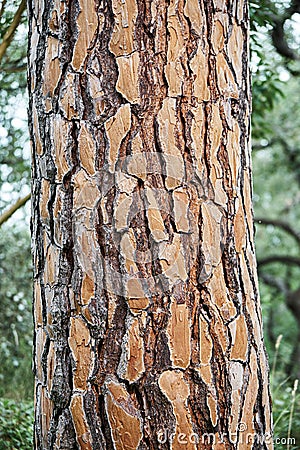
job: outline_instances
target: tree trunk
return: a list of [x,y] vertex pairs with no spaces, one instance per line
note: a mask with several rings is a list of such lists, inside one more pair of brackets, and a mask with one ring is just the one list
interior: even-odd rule
[[249,142],[250,86],[248,62],[248,7],[246,1],[196,0],[65,0],[29,0],[30,34],[29,70],[30,122],[33,152],[33,215],[32,226],[35,292],[34,299],[35,340],[34,363],[36,388],[35,449],[227,449],[272,449],[268,368],[264,347],[254,251],[251,194],[251,166]]

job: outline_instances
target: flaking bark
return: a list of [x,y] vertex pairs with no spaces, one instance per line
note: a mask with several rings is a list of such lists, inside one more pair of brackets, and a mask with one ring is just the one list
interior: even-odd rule
[[254,249],[251,192],[251,163],[249,141],[250,88],[248,58],[248,9],[246,1],[196,0],[88,0],[45,1],[29,0],[30,31],[29,71],[30,117],[33,157],[33,212],[32,227],[35,293],[34,298],[35,341],[34,364],[36,387],[35,449],[218,449],[272,449],[267,359],[264,348]]

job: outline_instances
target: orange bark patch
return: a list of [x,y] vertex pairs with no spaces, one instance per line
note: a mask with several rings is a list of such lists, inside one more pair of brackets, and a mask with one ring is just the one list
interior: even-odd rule
[[207,396],[207,405],[209,409],[210,413],[210,418],[213,425],[213,426],[217,426],[218,416],[217,401],[211,393],[210,392]]
[[138,299],[143,301],[144,303],[145,297],[145,293],[141,282],[140,279],[131,277],[127,282],[126,285],[126,297],[129,299]]
[[45,221],[48,219],[49,219],[49,214],[48,209],[47,207],[50,195],[50,183],[48,180],[42,179],[42,187],[41,189],[42,195],[40,203],[40,211],[42,219]]
[[[252,348],[249,366],[250,373],[247,390],[246,389],[245,399],[243,407],[243,411],[241,421],[245,425],[245,430],[244,435],[246,433],[250,435],[255,436],[254,420],[255,414],[255,407],[258,395],[260,394],[258,393],[259,385],[258,381],[257,364],[255,352]],[[242,440],[239,445],[239,450],[249,450],[249,443]]]
[[48,284],[51,286],[55,283],[57,277],[58,265],[59,258],[58,257],[58,253],[59,253],[55,247],[51,246],[49,246],[47,250],[46,259],[45,258],[44,277],[44,281],[45,285]]
[[37,421],[40,422],[41,430],[43,431],[42,438],[43,447],[47,449],[48,443],[48,433],[50,429],[50,424],[53,412],[53,403],[48,396],[46,388],[40,385],[39,385],[37,389],[37,401],[36,405]]
[[42,360],[42,356],[46,339],[46,334],[43,328],[38,328],[36,332],[35,341],[35,359],[36,373],[36,377],[38,381],[43,383],[43,379]]
[[233,346],[231,352],[231,359],[236,359],[244,361],[246,360],[248,345],[248,341],[247,339],[248,335],[248,331],[246,323],[244,316],[240,316],[230,324],[230,328],[232,336]]
[[59,60],[59,47],[60,43],[58,39],[54,37],[49,36],[47,40],[47,46],[45,58],[44,82],[43,87],[43,93],[46,98],[49,96],[49,101],[46,100],[46,111],[48,112],[52,109],[51,100],[53,96],[54,92],[59,80],[61,73],[60,65]]
[[222,217],[222,213],[218,207],[212,202],[209,201],[202,204],[201,207],[203,223],[202,228],[202,237],[203,245],[202,250],[205,258],[203,267],[201,273],[202,280],[205,281],[210,277],[214,269],[220,264],[222,253],[222,246],[221,246],[223,237],[221,231]]
[[167,60],[167,64],[165,67],[165,74],[167,81],[169,87],[168,92],[169,97],[173,97],[182,95],[182,86],[184,79],[184,73],[181,60],[184,55],[185,50],[184,41],[184,33],[179,19],[174,10],[176,8],[169,7],[168,12],[168,30],[170,38],[168,44]]
[[218,432],[217,434],[216,432],[213,446],[213,450],[227,450],[228,446],[227,448],[226,444],[221,442],[223,438]]
[[114,212],[115,226],[116,231],[120,231],[124,230],[128,228],[128,217],[130,209],[132,202],[132,196],[126,194],[121,192],[118,196],[117,199],[117,204]]
[[122,237],[120,245],[121,254],[123,257],[125,261],[125,265],[127,273],[132,274],[138,273],[138,269],[135,260],[136,259],[135,254],[136,246],[136,242],[133,230],[129,228],[128,232],[125,232]]
[[43,321],[42,314],[42,308],[41,293],[41,289],[39,281],[35,281],[34,284],[34,321],[35,329],[42,326]]
[[110,50],[115,56],[119,56],[131,54],[136,48],[134,36],[135,24],[138,12],[137,4],[135,0],[126,0],[126,2],[121,0],[113,0],[112,4],[114,16],[114,27],[111,39],[109,46]]
[[207,321],[206,321],[201,315],[199,319],[200,335],[200,360],[201,364],[208,365],[210,364],[212,353],[213,344],[212,346],[212,340],[209,333],[209,329]]
[[83,400],[82,395],[74,395],[71,400],[70,407],[71,414],[75,429],[76,435],[76,439],[79,445],[80,449],[89,450],[93,450],[92,441],[84,411]]
[[81,288],[81,298],[84,304],[87,304],[94,295],[95,291],[95,285],[94,281],[88,274],[84,274],[84,275]]
[[131,115],[130,104],[125,105],[120,107],[116,114],[105,122],[105,128],[109,143],[109,154],[108,156],[110,168],[111,171],[114,172],[115,166],[118,156],[121,143],[123,139],[126,135],[130,129],[131,123]]
[[139,66],[140,60],[138,52],[134,52],[134,53],[128,56],[119,56],[116,61],[118,66],[118,78],[116,86],[117,91],[121,93],[130,103],[139,103],[140,99],[139,86]]
[[[252,242],[254,238],[254,227],[252,213],[252,186],[251,179],[249,173],[245,171],[244,176],[243,196],[244,200],[245,212],[245,219],[247,220],[247,224],[250,231],[249,235],[250,234],[249,238]],[[256,263],[255,261],[255,266],[252,267],[256,267]]]
[[76,389],[87,390],[87,380],[90,372],[91,358],[90,337],[90,333],[88,328],[85,323],[81,318],[77,317],[71,317],[71,323],[68,341],[76,365],[73,376],[74,384],[74,388]]
[[138,299],[132,298],[133,299],[128,299],[128,304],[132,312],[137,312],[141,310],[147,309],[147,308],[149,305],[149,299],[147,298],[142,298]]
[[56,361],[55,356],[54,342],[51,339],[50,344],[47,359],[47,389],[50,394],[52,389],[53,378],[55,370]]
[[136,317],[131,324],[128,330],[128,360],[126,374],[124,378],[131,382],[137,381],[145,370],[143,356],[144,352],[143,345],[143,340],[140,331],[139,321]]
[[34,138],[35,148],[37,155],[41,155],[43,152],[43,150],[40,136],[38,119],[37,114],[36,106],[35,105],[33,101],[32,109],[32,113],[33,117],[32,116],[34,127],[33,134],[34,132]]
[[216,57],[216,69],[218,76],[218,85],[220,92],[225,98],[227,97],[238,98],[238,88],[235,82],[233,74],[223,54],[219,53]]
[[230,56],[231,60],[239,86],[242,84],[242,66],[241,62],[243,51],[244,39],[243,34],[242,27],[234,23],[232,29],[231,35],[228,42],[228,53]]
[[166,232],[163,219],[161,214],[160,209],[156,201],[154,193],[148,186],[145,190],[148,206],[146,213],[148,218],[149,227],[153,238],[156,242],[160,242],[169,238]]
[[77,93],[75,93],[76,81],[75,83],[76,78],[76,74],[68,73],[64,85],[64,94],[60,101],[61,110],[63,111],[67,119],[69,120],[73,119],[78,118],[78,113],[76,105],[76,97]]
[[99,191],[97,186],[95,180],[87,176],[83,170],[81,170],[75,174],[73,178],[74,184],[74,209],[86,208],[93,209],[93,208],[99,197]]
[[80,156],[81,166],[91,175],[95,175],[95,169],[94,165],[95,161],[95,144],[91,135],[86,127],[82,121],[78,140],[79,152]]
[[174,190],[173,194],[174,210],[174,215],[176,226],[177,232],[184,232],[189,233],[189,221],[188,217],[189,205],[189,197],[187,192],[184,188]]
[[191,108],[191,112],[193,113],[193,117],[191,125],[191,137],[193,142],[192,145],[195,156],[197,163],[196,171],[200,179],[202,179],[204,164],[203,158],[204,142],[204,135],[205,131],[204,122],[205,124],[204,117],[204,113],[202,107],[195,108]]
[[[176,429],[175,436],[172,443],[172,450],[182,450],[182,445],[180,441],[183,434],[188,437],[192,435],[193,431],[190,413],[187,406],[187,400],[190,394],[189,386],[187,382],[184,380],[182,372],[172,371],[169,370],[162,373],[159,379],[159,387],[171,403],[173,408],[176,419]],[[191,443],[188,438],[184,448],[188,450],[196,450],[196,445]]]
[[114,443],[116,450],[136,450],[142,437],[141,422],[136,409],[128,393],[124,387],[116,382],[112,381],[107,384],[106,406]]
[[207,385],[211,385],[211,384],[213,381],[211,369],[209,365],[203,365],[198,368],[198,370],[200,375],[202,379]]
[[57,171],[57,181],[61,182],[64,175],[68,172],[69,168],[66,157],[66,147],[65,138],[68,134],[70,129],[70,124],[64,119],[60,115],[56,115],[53,121],[52,132],[53,140],[55,148],[55,160]]
[[191,330],[189,316],[189,312],[188,307],[184,304],[178,304],[173,298],[170,310],[171,314],[168,325],[167,332],[169,342],[170,356],[174,366],[176,367],[187,368],[189,364],[190,360],[191,352]]
[[224,33],[224,28],[222,23],[218,20],[216,20],[213,25],[212,42],[214,50],[216,54],[220,52],[223,49],[224,45],[225,38]]
[[232,131],[229,131],[227,137],[227,151],[232,178],[232,183],[235,190],[238,188],[238,182],[240,167],[240,146],[239,142],[240,136],[240,131],[238,123],[235,120],[232,124]]
[[142,146],[142,142],[140,137],[138,136],[133,139],[132,144],[132,149],[133,153],[129,158],[129,162],[127,167],[128,173],[134,175],[139,178],[145,181],[146,180],[147,170],[147,161],[145,155],[142,153],[138,153],[136,152],[141,152]]
[[184,12],[185,16],[189,18],[193,29],[196,31],[199,36],[201,36],[203,32],[204,19],[204,15],[200,8],[198,0],[190,0],[185,3]]
[[214,270],[211,277],[209,281],[208,288],[212,299],[214,303],[218,308],[222,317],[227,321],[233,318],[236,314],[236,309],[232,301],[228,297],[227,289],[224,277],[224,274],[222,265],[220,262]]
[[203,50],[199,44],[197,51],[195,55],[192,59],[190,63],[190,67],[194,75],[193,92],[194,96],[197,98],[198,102],[208,101],[210,98],[210,91],[208,87],[208,83],[209,69],[208,60],[207,56],[203,52]]
[[157,116],[159,127],[159,131],[160,141],[163,152],[163,156],[166,167],[166,186],[168,190],[174,189],[182,184],[182,180],[184,173],[184,162],[179,148],[177,147],[176,136],[177,131],[176,126],[177,122],[176,113],[176,98],[167,98],[163,100],[163,105]]
[[218,159],[218,151],[220,147],[222,134],[223,130],[223,124],[220,115],[219,105],[212,105],[212,109],[211,126],[209,135],[210,139],[211,147],[211,161],[214,168],[213,177],[213,181],[214,187],[217,178],[221,179],[223,175],[223,170],[221,165]]
[[84,0],[84,2],[79,1],[81,11],[79,13],[77,20],[78,33],[78,37],[74,48],[72,64],[75,70],[79,70],[81,67],[87,55],[87,51],[90,46],[97,28],[98,24],[98,17],[95,8],[95,4],[94,0]]
[[173,233],[173,242],[169,244],[170,243],[161,243],[160,247],[159,256],[161,266],[164,274],[168,280],[172,287],[178,280],[187,281],[188,276],[186,268],[185,261],[183,254],[183,249],[181,243],[181,236],[177,233]]
[[228,334],[228,330],[226,326],[224,324],[223,319],[222,321],[219,315],[215,318],[214,329],[215,335],[217,336],[218,340],[223,352],[223,354],[225,354],[228,346],[229,344]]

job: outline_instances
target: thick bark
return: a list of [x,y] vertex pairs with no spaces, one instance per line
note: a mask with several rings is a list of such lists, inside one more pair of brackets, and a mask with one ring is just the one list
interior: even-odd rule
[[35,436],[37,449],[180,449],[251,449],[272,448],[269,436],[271,426],[267,363],[264,349],[253,239],[249,134],[250,89],[248,63],[248,14],[246,1],[161,0],[45,1],[30,0],[30,46],[29,73],[31,131],[33,147],[33,216],[32,225],[35,291],[34,295],[36,404]]

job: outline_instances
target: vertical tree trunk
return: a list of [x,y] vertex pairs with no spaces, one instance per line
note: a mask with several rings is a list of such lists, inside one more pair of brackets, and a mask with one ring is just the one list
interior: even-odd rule
[[248,9],[246,1],[196,0],[43,0],[29,0],[30,34],[29,72],[31,134],[33,147],[33,215],[32,226],[35,288],[34,303],[35,337],[34,367],[36,382],[35,444],[37,449],[228,449],[273,448],[269,436],[271,426],[267,363],[264,349],[254,250],[251,196],[251,166],[249,142],[250,87],[248,61]]

